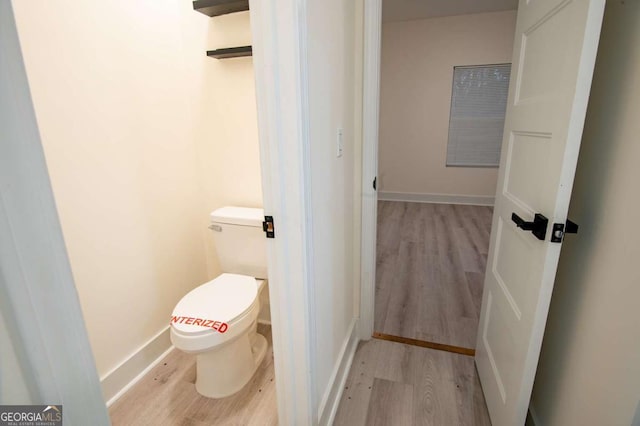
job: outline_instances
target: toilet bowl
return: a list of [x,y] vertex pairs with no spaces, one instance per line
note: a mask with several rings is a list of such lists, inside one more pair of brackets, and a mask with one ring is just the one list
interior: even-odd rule
[[170,334],[172,342],[177,349],[197,355],[196,389],[201,395],[212,398],[220,398],[228,396],[238,391],[249,381],[264,358],[267,350],[267,342],[265,337],[257,333],[257,319],[260,308],[259,296],[265,285],[266,281],[245,275],[224,273],[214,279],[192,290],[181,299],[172,312]]

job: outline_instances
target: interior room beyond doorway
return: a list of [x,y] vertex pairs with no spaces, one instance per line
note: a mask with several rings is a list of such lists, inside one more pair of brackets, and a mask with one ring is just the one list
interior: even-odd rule
[[[447,10],[443,4],[428,11],[431,15],[411,15],[398,4],[384,3],[381,44],[379,139],[378,148],[378,207],[374,325],[374,337],[473,355],[476,341],[491,228],[504,116],[497,118],[495,112],[505,108],[516,17],[517,2],[491,10],[495,3],[487,1],[473,9]],[[478,88],[501,83],[498,95],[479,93],[468,95]],[[494,142],[493,157],[488,161],[481,149],[490,138]],[[504,71],[503,80],[468,80],[478,74],[493,76]],[[474,99],[464,108],[455,90],[466,91],[464,95]],[[468,150],[462,161],[451,156],[461,147]],[[505,102],[500,108],[486,108],[498,97]],[[471,70],[460,77],[456,70]]]

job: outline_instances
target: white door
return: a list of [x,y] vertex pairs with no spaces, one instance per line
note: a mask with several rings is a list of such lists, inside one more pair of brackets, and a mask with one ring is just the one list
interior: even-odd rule
[[[510,88],[496,198],[476,354],[476,363],[493,426],[511,426],[524,424],[538,359],[562,243],[551,242],[553,223],[565,224],[590,88],[605,0],[520,0],[516,29]],[[514,213],[527,222],[533,221],[534,214],[539,213],[549,219],[546,234],[542,240],[531,232],[518,227],[512,217]]]

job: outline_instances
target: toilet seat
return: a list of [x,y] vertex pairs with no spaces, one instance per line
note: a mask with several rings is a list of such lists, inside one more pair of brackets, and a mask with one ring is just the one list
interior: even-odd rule
[[[257,296],[258,286],[255,278],[243,275],[224,273],[215,279],[197,287],[185,295],[179,302],[174,309],[172,316],[182,316],[205,319],[229,323],[246,312],[254,302]],[[199,325],[179,323],[174,323],[175,328],[183,333],[192,333],[201,334],[203,327]]]
[[230,340],[242,333],[257,319],[259,309],[258,288],[259,284],[255,278],[243,275],[224,273],[213,280],[193,289],[180,300],[174,309],[171,318],[171,340],[176,347],[187,352],[197,353]]

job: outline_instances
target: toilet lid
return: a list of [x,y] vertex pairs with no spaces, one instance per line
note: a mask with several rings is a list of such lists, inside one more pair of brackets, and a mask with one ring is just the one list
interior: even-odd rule
[[181,332],[188,333],[200,333],[204,331],[213,331],[211,326],[214,322],[229,323],[249,309],[256,299],[258,286],[254,277],[235,274],[224,273],[213,280],[194,289],[184,296],[176,306],[172,314],[171,325]]

